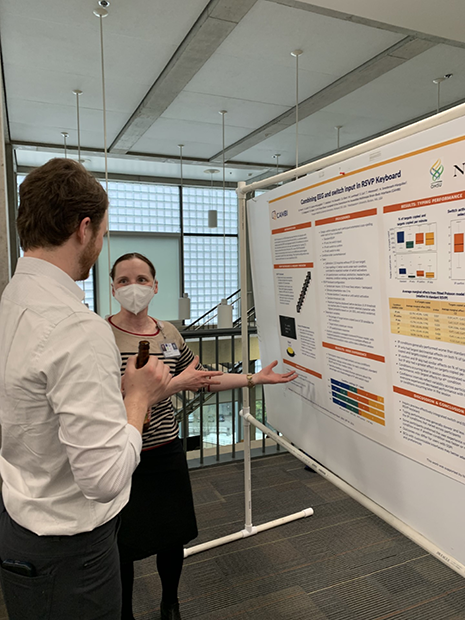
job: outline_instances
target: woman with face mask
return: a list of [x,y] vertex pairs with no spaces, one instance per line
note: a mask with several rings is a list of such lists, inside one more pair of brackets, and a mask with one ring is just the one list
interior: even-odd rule
[[[162,585],[161,620],[180,620],[178,589],[184,554],[184,545],[198,535],[186,458],[178,434],[178,427],[170,397],[152,407],[147,417],[142,436],[143,443],[140,463],[133,475],[131,495],[128,503],[121,513],[121,527],[118,535],[123,591],[123,603],[122,620],[133,620],[132,607],[132,595],[134,576],[134,561],[156,554],[158,571]],[[130,253],[117,258],[111,271],[113,294],[121,306],[120,312],[107,318],[121,353],[123,374],[129,356],[137,353],[139,340],[147,340],[150,344],[150,352],[168,365],[173,378],[170,383],[173,394],[182,390],[196,391],[203,389],[211,392],[268,383],[282,383],[296,379],[294,371],[283,374],[274,373],[275,361],[255,375],[233,374],[204,370],[186,344],[177,329],[168,322],[157,320],[148,315],[149,303],[158,291],[155,269],[150,260],[138,253]]]

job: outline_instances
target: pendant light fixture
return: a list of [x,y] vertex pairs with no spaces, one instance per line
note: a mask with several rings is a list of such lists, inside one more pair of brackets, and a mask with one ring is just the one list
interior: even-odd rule
[[232,317],[232,306],[228,304],[226,297],[226,234],[226,222],[225,203],[226,199],[225,178],[225,118],[226,110],[222,110],[219,112],[222,116],[222,162],[223,184],[223,255],[224,271],[223,275],[224,297],[221,301],[218,307],[218,328],[224,329],[233,328]]
[[64,157],[66,160],[67,156],[67,138],[69,137],[69,133],[64,131],[60,133],[63,137],[64,153]]
[[276,174],[280,173],[279,172],[279,157],[282,155],[279,153],[277,153],[272,157],[276,159]]
[[180,210],[181,232],[181,295],[178,300],[178,319],[183,321],[190,319],[190,299],[188,295],[184,290],[184,245],[183,222],[183,151],[184,144],[179,144],[178,146],[180,150],[180,178],[181,184],[180,193],[181,191],[180,200]]
[[82,163],[81,159],[80,146],[80,115],[79,102],[79,98],[82,93],[82,91],[78,89],[76,89],[72,91],[75,94],[76,98],[77,121],[77,134],[78,156],[78,160],[81,164]]
[[[208,228],[217,228],[218,225],[217,210],[212,208],[208,212]],[[213,204],[213,175],[219,173],[219,170],[211,168],[204,171],[206,174],[210,174],[211,188],[211,199],[210,197],[211,207]]]
[[443,76],[433,79],[433,83],[437,85],[437,113],[439,113],[440,109],[440,89],[441,83],[450,78],[454,74],[450,73]]

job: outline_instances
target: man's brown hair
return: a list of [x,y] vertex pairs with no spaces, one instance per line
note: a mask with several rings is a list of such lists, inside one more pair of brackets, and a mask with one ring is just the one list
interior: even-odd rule
[[62,246],[77,229],[81,221],[88,216],[91,220],[91,227],[95,234],[98,230],[108,207],[108,197],[102,186],[82,165],[71,159],[55,158],[29,173],[20,186],[19,191],[20,202],[17,220],[17,228],[23,251],[44,247],[48,248]]

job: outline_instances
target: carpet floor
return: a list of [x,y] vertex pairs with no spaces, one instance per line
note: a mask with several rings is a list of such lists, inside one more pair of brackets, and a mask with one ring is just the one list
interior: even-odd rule
[[[465,580],[321,477],[307,469],[287,452],[252,461],[252,504],[254,526],[310,507],[314,508],[314,515],[187,558],[184,565],[179,594],[183,620],[465,620]],[[239,462],[190,471],[199,527],[199,536],[194,545],[239,531],[244,527],[243,465]],[[136,564],[135,603],[134,613],[137,620],[158,620],[161,593],[154,557]]]
[[[286,452],[252,461],[252,501],[254,526],[312,507],[315,515],[186,558],[179,593],[182,620],[465,620],[465,580],[321,477],[310,471]],[[243,467],[240,461],[190,471],[200,534],[192,546],[242,530],[244,526]],[[154,557],[137,563],[134,593],[134,613],[136,620],[158,620],[161,591]],[[0,600],[0,620],[7,618],[4,605]]]

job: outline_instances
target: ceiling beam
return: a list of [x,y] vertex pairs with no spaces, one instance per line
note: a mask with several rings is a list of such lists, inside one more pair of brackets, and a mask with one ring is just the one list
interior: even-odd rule
[[[408,36],[361,65],[310,97],[299,103],[299,121],[304,119],[362,87],[418,55],[435,46],[433,42]],[[274,135],[295,124],[295,106],[226,148],[224,152],[225,159],[229,160]],[[221,161],[223,154],[221,150],[210,159],[210,163],[217,163]]]
[[270,2],[301,10],[303,10],[328,17],[356,23],[361,25],[379,29],[417,38],[424,39],[436,44],[444,44],[465,49],[465,42],[459,41],[425,33],[399,26],[375,20],[312,4],[306,2],[301,0],[267,0]]
[[149,91],[111,145],[109,151],[116,153],[127,153],[138,141],[169,106],[182,91],[189,82],[203,66],[258,0],[211,0],[208,4]]
[[[180,159],[179,155],[172,155],[141,153],[131,151],[130,153],[108,153],[108,159],[117,159],[143,161],[155,163],[171,163],[180,164]],[[15,150],[20,150],[42,152],[50,153],[56,155],[63,152],[63,144],[37,143],[22,141],[13,141],[12,144]],[[270,163],[258,163],[237,161],[225,162],[226,169],[247,170],[270,170]],[[104,158],[104,154],[103,149],[86,147],[81,145],[80,149],[82,157],[91,157]],[[184,165],[193,165],[211,167],[209,160],[205,158],[195,158],[182,156]],[[68,153],[77,157],[77,146],[68,144],[67,149]],[[283,170],[291,169],[291,166],[282,165]]]
[[[167,177],[148,175],[141,175],[114,173],[109,172],[107,178],[111,181],[118,181],[140,183],[150,183],[162,185],[172,185],[179,186],[181,183],[179,177]],[[184,185],[189,187],[196,186],[221,189],[223,185],[221,180],[211,182],[211,179],[183,179]],[[16,172],[19,174],[27,174],[36,168],[29,166],[19,166]],[[97,179],[104,179],[105,174],[101,171],[97,171],[89,170]],[[225,187],[229,189],[237,189],[237,182],[225,181]]]
[[[313,157],[299,164],[299,167],[325,158],[338,152],[344,151],[359,145],[370,141],[416,123],[420,121],[433,116],[438,113],[436,109],[435,110],[421,115],[366,137],[360,139],[345,145],[338,150],[334,149],[325,153]],[[440,113],[463,104],[465,104],[465,97],[452,103],[440,107]],[[262,174],[260,177],[255,177],[250,183],[254,182],[260,178],[268,178]]]

